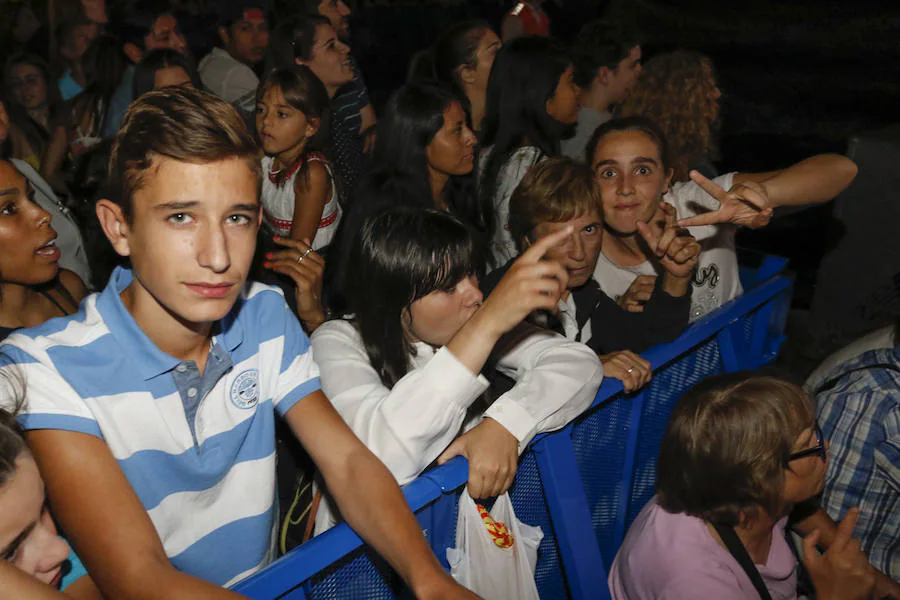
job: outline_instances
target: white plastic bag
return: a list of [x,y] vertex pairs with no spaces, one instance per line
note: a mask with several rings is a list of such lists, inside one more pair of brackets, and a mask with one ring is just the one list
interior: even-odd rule
[[485,510],[485,519],[465,489],[459,501],[456,537],[456,548],[447,548],[447,557],[454,580],[487,600],[540,600],[534,580],[534,572],[537,560],[537,550],[543,535],[540,527],[532,527],[516,519],[510,498],[506,493],[498,497],[489,515]]

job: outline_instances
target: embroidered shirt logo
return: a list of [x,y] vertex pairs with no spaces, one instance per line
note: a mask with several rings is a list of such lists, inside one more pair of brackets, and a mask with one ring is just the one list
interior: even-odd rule
[[249,409],[256,405],[258,401],[259,392],[258,387],[258,369],[249,369],[239,374],[232,383],[230,390],[230,399],[235,406],[240,409]]

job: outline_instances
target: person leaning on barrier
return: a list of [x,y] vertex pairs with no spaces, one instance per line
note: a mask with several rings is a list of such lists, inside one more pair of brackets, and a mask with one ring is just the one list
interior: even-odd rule
[[[584,345],[520,322],[535,309],[555,307],[568,275],[556,262],[541,260],[550,248],[565,241],[572,230],[563,230],[535,242],[510,269],[484,302],[475,274],[480,264],[477,247],[468,228],[458,218],[432,209],[398,207],[367,218],[355,235],[348,263],[357,269],[347,283],[347,311],[317,328],[311,337],[324,391],[345,421],[402,485],[410,481],[435,461],[442,463],[459,454],[469,459],[469,493],[476,499],[502,494],[512,484],[520,453],[536,434],[565,426],[592,402],[602,378],[602,368],[595,354]],[[514,386],[489,404],[487,375],[495,370],[515,380]],[[334,512],[323,502],[316,519],[317,533],[335,523]]]
[[[644,507],[631,526],[610,570],[609,583],[613,600],[672,600],[704,598],[754,599],[792,599],[797,597],[796,559],[783,535],[789,516],[797,518],[799,507],[822,491],[826,470],[828,444],[815,420],[813,404],[803,390],[789,382],[747,371],[711,377],[686,393],[675,406],[661,444],[655,497]],[[877,574],[851,535],[860,513],[853,508],[837,526],[820,512],[792,524],[803,538],[804,561],[820,600],[868,600],[872,595]]]
[[[654,345],[674,340],[688,324],[691,280],[700,250],[699,244],[684,230],[680,233],[674,226],[674,215],[658,232],[644,227],[645,240],[660,251],[664,274],[648,287],[646,303],[643,311],[631,311],[618,305],[602,291],[592,277],[600,252],[603,236],[601,193],[588,166],[567,157],[552,157],[531,168],[511,196],[509,219],[511,233],[521,251],[527,250],[537,239],[570,226],[576,231],[569,240],[548,250],[546,258],[559,262],[568,272],[568,288],[561,298],[556,313],[533,314],[535,322],[558,331],[570,339],[584,343],[600,355],[605,375],[622,380],[626,391],[632,391],[647,383],[651,376],[650,364],[635,353],[644,351]],[[510,262],[484,278],[482,288],[487,295],[514,262]]]

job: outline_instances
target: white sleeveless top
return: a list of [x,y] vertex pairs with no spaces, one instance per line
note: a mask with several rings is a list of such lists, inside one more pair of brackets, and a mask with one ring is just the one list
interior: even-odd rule
[[[262,158],[263,176],[262,193],[263,215],[264,221],[279,237],[289,237],[293,221],[295,203],[294,182],[303,160],[294,164],[283,178],[277,177],[278,172],[273,173],[274,158],[266,156]],[[310,161],[320,161],[325,167],[329,177],[331,192],[330,198],[323,209],[322,216],[312,243],[313,249],[317,251],[329,245],[336,232],[342,214],[332,168],[323,155],[312,152],[303,159]]]

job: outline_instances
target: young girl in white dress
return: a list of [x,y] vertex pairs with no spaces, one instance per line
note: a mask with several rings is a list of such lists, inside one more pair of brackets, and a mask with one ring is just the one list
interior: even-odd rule
[[296,65],[271,71],[260,85],[257,95],[256,127],[261,144],[266,154],[262,160],[263,172],[262,199],[265,223],[277,237],[303,241],[320,253],[331,242],[341,217],[341,208],[333,171],[325,157],[318,149],[323,148],[328,129],[328,114],[329,98],[324,86],[308,67]]

